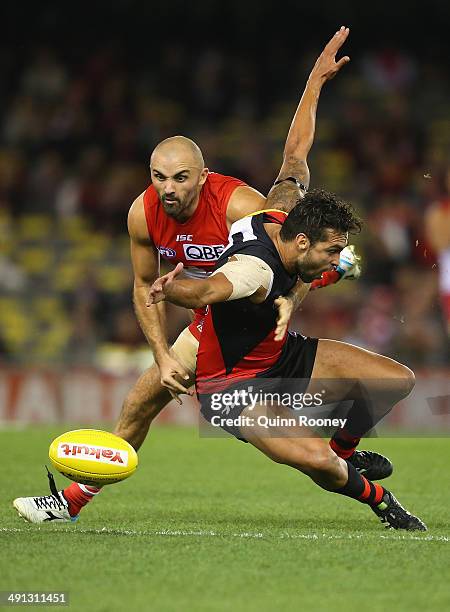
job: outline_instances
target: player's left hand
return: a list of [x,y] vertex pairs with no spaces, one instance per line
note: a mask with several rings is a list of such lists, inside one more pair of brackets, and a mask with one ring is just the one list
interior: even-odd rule
[[276,328],[274,337],[275,341],[279,341],[283,340],[293,312],[294,310],[294,305],[293,300],[288,297],[283,297],[283,296],[276,299],[274,303],[278,310],[278,315]]
[[147,298],[146,305],[147,307],[165,300],[165,287],[169,284],[182,272],[183,268],[183,263],[180,262],[172,271],[158,278],[152,285],[149,290]]
[[349,35],[349,28],[342,26],[335,34],[328,43],[318,58],[312,70],[309,78],[310,80],[319,79],[320,83],[322,83],[333,78],[344,65],[350,61],[349,56],[344,56],[336,62],[336,55],[339,50]]
[[336,268],[342,279],[356,280],[360,277],[361,271],[360,262],[362,257],[356,253],[354,245],[348,245],[341,251],[340,256],[339,263]]

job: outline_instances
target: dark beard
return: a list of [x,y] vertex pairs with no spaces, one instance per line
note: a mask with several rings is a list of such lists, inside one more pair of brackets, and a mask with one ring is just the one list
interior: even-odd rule
[[176,199],[174,204],[166,205],[164,195],[160,199],[160,200],[166,214],[177,221],[181,219],[184,223],[185,217],[189,219],[190,215],[186,213],[190,208],[193,201],[194,201],[194,197],[192,197],[183,201]]
[[181,213],[184,208],[178,199],[175,202],[168,204],[165,201],[165,197],[161,198],[162,205],[164,210],[167,215],[176,219],[179,214]]
[[301,280],[306,283],[310,283],[317,279],[321,278],[322,274],[323,274],[324,270],[317,270],[317,266],[315,272],[313,267],[311,266],[311,262],[308,257],[299,264],[297,264],[297,273]]

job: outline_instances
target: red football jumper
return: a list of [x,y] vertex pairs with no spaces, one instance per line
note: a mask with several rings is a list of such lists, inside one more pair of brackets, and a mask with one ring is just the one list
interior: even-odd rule
[[[234,190],[240,186],[247,186],[245,182],[235,178],[211,172],[208,176],[201,190],[198,205],[192,217],[183,223],[177,221],[165,213],[163,206],[153,185],[149,186],[144,194],[144,208],[149,236],[159,253],[162,259],[173,265],[182,262],[185,268],[186,275],[195,278],[203,278],[212,272],[220,255],[227,245],[229,232],[226,221],[226,213],[229,200]],[[189,328],[191,332],[198,340],[202,322],[205,313],[205,309],[195,309],[195,317]]]

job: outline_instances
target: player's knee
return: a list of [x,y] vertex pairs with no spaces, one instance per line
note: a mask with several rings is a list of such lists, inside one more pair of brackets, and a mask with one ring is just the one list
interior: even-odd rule
[[170,395],[166,389],[160,385],[158,374],[149,370],[140,378],[136,384],[127,394],[124,401],[117,427],[121,429],[131,429],[151,422],[155,418],[170,399]]
[[409,367],[404,366],[405,373],[404,374],[404,393],[405,393],[404,397],[408,396],[412,391],[415,385],[415,375],[413,371],[408,368]]
[[402,399],[408,396],[412,391],[415,385],[415,376],[413,371],[406,366],[402,365],[400,370],[399,376],[396,380],[396,393],[398,397],[398,400]]
[[123,405],[129,410],[143,410],[151,407],[156,404],[166,403],[170,400],[170,395],[165,387],[162,386],[159,377],[159,372],[154,372],[150,370],[139,379],[135,386],[131,388],[126,397]]
[[143,394],[132,390],[125,398],[122,410],[122,418],[126,417],[129,420],[139,421],[152,419],[157,416],[166,403],[170,400],[170,396],[166,397],[166,394],[162,392],[152,392]]
[[152,390],[150,390],[144,393],[139,389],[133,387],[127,394],[124,401],[123,407],[125,412],[131,412],[138,411],[146,405],[151,400],[153,395]]

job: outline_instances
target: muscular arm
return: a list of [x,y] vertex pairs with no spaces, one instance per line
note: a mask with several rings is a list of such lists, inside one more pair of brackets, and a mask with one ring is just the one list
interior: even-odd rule
[[308,294],[311,287],[311,283],[305,283],[299,278],[295,286],[291,290],[285,297],[291,301],[292,305],[292,312],[295,312]]
[[189,308],[200,308],[211,304],[249,297],[252,302],[259,303],[264,301],[273,282],[273,273],[269,265],[258,257],[238,254],[233,256],[216,272],[207,279],[187,279],[175,280],[182,270],[182,264],[178,264],[174,270],[160,278],[152,285],[149,295],[153,304],[165,300],[177,305]]
[[296,311],[309,292],[311,285],[310,283],[305,283],[299,279],[296,284],[286,296],[282,296],[276,299],[274,303],[278,310],[277,327],[276,327],[274,339],[277,341],[281,341],[285,335],[293,313]]
[[[319,59],[311,73],[290,127],[284,149],[282,166],[276,180],[281,181],[288,177],[293,177],[307,190],[309,186],[310,174],[307,162],[307,157],[314,140],[317,105],[322,86],[326,79],[320,78],[317,66]],[[237,187],[230,198],[227,210],[227,227],[244,216],[263,209],[279,209],[288,212],[294,207],[301,195],[298,185],[291,181],[285,181],[273,186],[266,200],[260,193],[249,187]]]
[[[335,55],[347,38],[349,33],[348,28],[342,27],[333,37],[326,46],[314,65],[289,130],[284,150],[282,165],[274,186],[269,193],[267,200],[267,208],[277,208],[289,212],[296,204],[303,191],[309,189],[310,175],[307,163],[307,157],[314,141],[317,107],[322,87],[326,81],[334,77],[343,65],[349,61],[348,55],[335,62]],[[298,184],[292,181],[285,181],[289,177],[295,178]]]
[[158,254],[148,234],[143,204],[143,194],[133,202],[128,215],[128,228],[131,246],[131,256],[134,273],[133,301],[136,315],[142,330],[152,349],[156,362],[159,363],[161,357],[169,353],[165,331],[165,312],[163,304],[152,305],[147,308],[146,304],[149,287],[158,277]]
[[258,191],[248,186],[238,186],[233,192],[229,200],[227,207],[226,218],[228,228],[229,230],[232,224],[245,216],[264,209],[267,208],[266,203],[266,198]]
[[188,308],[200,308],[210,304],[226,301],[230,297],[233,290],[233,286],[223,274],[219,273],[206,279],[197,280],[195,279],[189,279],[175,280],[165,285],[164,288],[165,300],[170,302],[176,305]]

